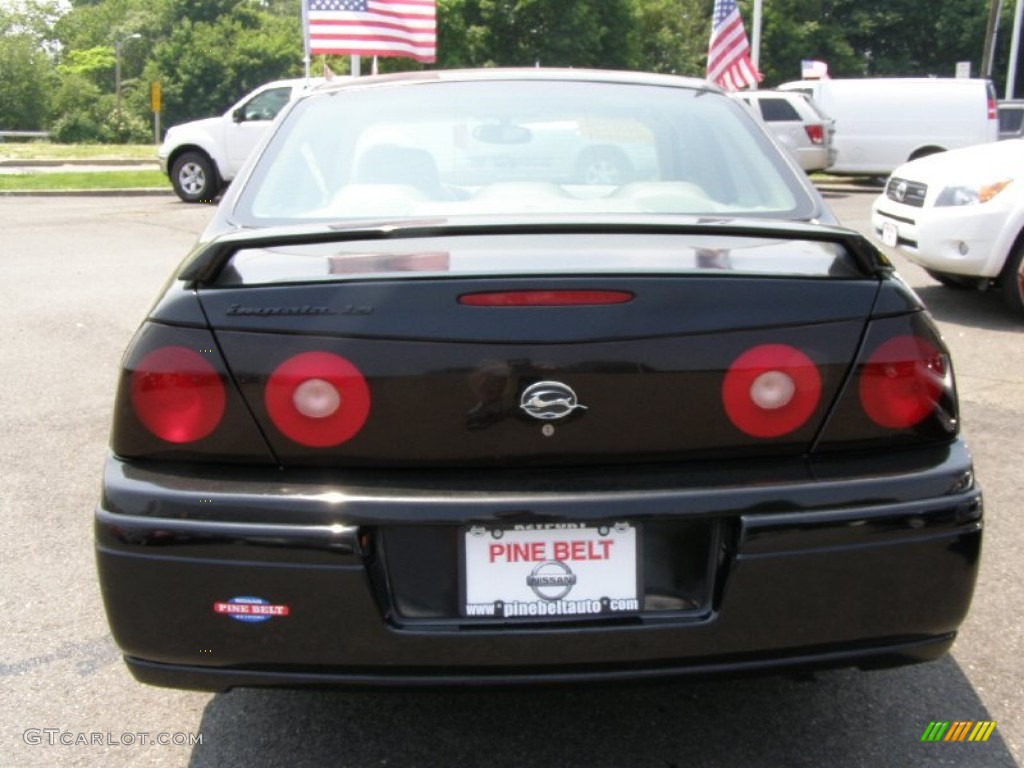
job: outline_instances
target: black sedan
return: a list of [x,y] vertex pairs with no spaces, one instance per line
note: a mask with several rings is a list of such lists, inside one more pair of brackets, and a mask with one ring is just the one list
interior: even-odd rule
[[125,353],[95,530],[100,580],[112,631],[134,676],[146,683],[216,691],[238,686],[439,686],[601,681],[816,666],[886,666],[935,659],[949,648],[970,604],[981,543],[982,505],[960,429],[954,379],[947,350],[919,301],[868,241],[837,224],[808,180],[743,107],[707,83],[667,76],[530,69],[424,73],[327,83],[290,105],[228,192],[207,232],[167,285]]

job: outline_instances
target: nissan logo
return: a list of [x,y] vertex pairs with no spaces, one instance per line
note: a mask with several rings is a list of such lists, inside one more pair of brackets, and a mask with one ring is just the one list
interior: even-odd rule
[[559,382],[551,381],[542,381],[527,387],[522,394],[520,401],[520,408],[531,417],[546,421],[561,419],[569,415],[576,410],[586,410],[586,406],[579,404],[576,393],[568,386]]
[[565,563],[555,560],[539,563],[527,577],[526,582],[538,597],[544,600],[551,601],[559,600],[567,596],[577,582],[577,577]]

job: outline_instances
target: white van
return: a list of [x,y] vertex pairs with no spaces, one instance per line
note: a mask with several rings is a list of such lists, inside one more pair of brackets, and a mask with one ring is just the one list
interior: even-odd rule
[[994,88],[988,80],[961,78],[867,78],[863,79],[807,80],[782,84],[778,89],[803,92],[812,98],[818,107],[835,120],[835,138],[836,160],[827,172],[842,175],[886,175],[905,162],[937,152],[998,140],[998,123]]

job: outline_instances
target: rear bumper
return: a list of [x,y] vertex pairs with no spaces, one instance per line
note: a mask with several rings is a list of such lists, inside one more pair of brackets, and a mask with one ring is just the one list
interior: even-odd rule
[[802,169],[807,172],[813,172],[824,171],[835,162],[836,156],[835,150],[830,147],[826,147],[819,145],[810,145],[812,146],[797,147],[792,149]]
[[564,666],[547,669],[442,668],[427,670],[412,670],[386,667],[350,670],[342,668],[324,669],[310,668],[295,670],[220,668],[206,666],[157,663],[125,656],[127,667],[137,680],[146,684],[192,690],[226,691],[233,688],[248,687],[376,689],[439,689],[463,687],[496,688],[542,685],[576,685],[643,682],[663,682],[668,679],[771,674],[796,670],[807,671],[852,667],[879,669],[925,662],[941,658],[953,644],[955,633],[941,636],[835,649],[819,648],[808,652],[750,658],[715,657],[705,661],[650,666],[636,665],[615,665],[604,667],[586,667]]
[[[433,475],[271,471],[274,476],[224,468],[197,478],[194,466],[132,465],[110,458],[95,522],[101,587],[113,633],[137,679],[156,684],[217,691],[239,686],[440,686],[580,682],[822,666],[889,665],[932,659],[947,650],[969,606],[978,564],[982,509],[966,448],[955,445],[888,455],[884,467],[871,457],[768,466],[750,462],[735,467],[551,473]],[[422,575],[422,590],[387,564],[390,530],[424,534],[424,542],[454,540],[460,525],[504,520],[607,521],[627,518],[654,532],[675,525],[710,531],[706,605],[696,611],[662,610],[650,603],[637,616],[519,625],[436,616],[428,605],[440,592],[434,583],[458,578],[457,558],[437,557]],[[263,614],[243,621],[225,613],[224,604],[238,597],[259,598]]]

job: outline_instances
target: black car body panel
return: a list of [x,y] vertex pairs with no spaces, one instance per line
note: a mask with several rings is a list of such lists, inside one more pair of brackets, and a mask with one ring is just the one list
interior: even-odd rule
[[[229,191],[210,229],[156,302],[125,354],[95,531],[101,588],[114,636],[138,680],[215,691],[240,686],[417,686],[601,681],[816,666],[878,666],[932,660],[948,649],[969,607],[981,548],[982,500],[960,431],[955,385],[947,350],[917,297],[863,237],[834,225],[820,197],[742,110],[706,84],[633,74],[496,72],[382,78],[315,91],[287,109],[278,127]],[[402,128],[402,99],[424,107],[415,120],[433,119],[431,89],[453,83],[459,123],[414,128],[443,160],[441,188],[358,178],[356,158],[335,166],[314,116],[333,115],[347,100],[379,106],[344,127],[371,137]],[[628,107],[633,84],[658,92],[636,117],[612,99],[605,114],[572,122],[543,98],[521,123],[474,122],[465,94],[493,101],[477,84],[496,78],[527,92],[533,84],[566,84],[567,104],[578,106],[603,83]],[[538,181],[526,181],[531,135],[544,147],[568,146],[588,157],[616,142],[637,161],[628,177],[592,185],[562,161],[537,154]],[[722,130],[743,163],[718,146],[701,159],[695,140],[712,141],[711,120],[741,121]],[[419,216],[385,213],[396,200]],[[685,97],[677,105],[661,98],[670,86]],[[380,218],[350,214],[381,203]],[[768,176],[742,188],[751,167]],[[514,207],[494,214],[496,198]]]

